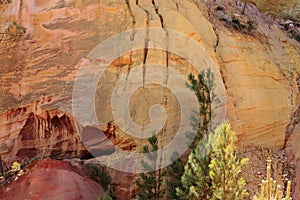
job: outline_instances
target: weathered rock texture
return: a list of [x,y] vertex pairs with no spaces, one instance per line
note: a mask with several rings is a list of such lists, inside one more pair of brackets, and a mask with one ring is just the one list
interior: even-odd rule
[[[169,28],[185,34],[196,41],[205,49],[219,71],[216,77],[222,79],[227,95],[226,114],[238,136],[240,145],[246,144],[283,149],[289,146],[290,159],[298,162],[300,157],[297,142],[298,127],[286,129],[289,124],[297,124],[299,102],[297,101],[300,66],[300,45],[261,15],[249,16],[259,25],[252,35],[247,35],[227,26],[212,14],[217,5],[212,5],[209,12],[201,1],[162,0],[96,1],[89,0],[45,1],[36,0],[30,1],[14,0],[6,11],[7,18],[18,22],[27,29],[26,36],[19,42],[0,44],[0,81],[1,87],[0,100],[0,141],[8,148],[2,159],[8,162],[33,156],[50,156],[59,152],[63,157],[84,156],[87,152],[74,132],[77,122],[72,116],[72,91],[78,68],[90,61],[86,56],[94,47],[107,38],[122,31],[148,27],[158,27]],[[91,135],[98,134],[100,129],[105,130],[108,122],[114,120],[110,101],[113,87],[121,75],[130,74],[130,70],[136,66],[153,62],[180,69],[181,74],[186,76],[191,72],[196,73],[184,58],[156,50],[139,50],[122,55],[109,66],[102,81],[98,86],[96,101],[97,114],[102,113],[98,118],[106,123],[81,128]],[[165,88],[155,85],[145,89],[140,88],[131,99],[131,116],[140,126],[149,123],[148,111],[151,104],[158,103],[165,108],[169,117],[167,126],[159,133],[163,143],[170,141],[178,127],[178,103]],[[140,141],[124,137],[124,133],[117,128],[116,141],[123,149],[132,150]],[[229,13],[224,14],[241,17],[241,10],[228,6]],[[299,194],[300,179],[296,178],[295,196]],[[176,41],[179,48],[185,49],[185,41]],[[119,191],[126,191],[127,184],[120,184]],[[99,148],[98,142],[91,140],[92,146]],[[113,150],[108,146],[101,150],[109,152]],[[167,71],[162,82],[167,83]],[[292,16],[298,16],[297,8]],[[131,144],[127,147],[123,141],[127,141]],[[300,169],[296,169],[299,177]],[[246,11],[251,14],[253,10]],[[117,141],[118,137],[124,139]]]
[[73,119],[66,115],[61,115],[58,113],[45,112],[37,114],[34,110],[36,103],[35,105],[31,105],[12,110],[1,115],[1,124],[2,140],[6,147],[6,151],[9,152],[10,161],[17,160],[21,160],[25,158],[30,158],[41,155],[50,156],[58,153],[63,156],[63,152],[73,154],[79,156],[87,153],[74,129]]
[[289,1],[285,0],[279,0],[275,1],[269,0],[243,0],[243,1],[248,3],[251,4],[251,3],[257,6],[260,11],[265,13],[270,14],[277,17],[278,18],[290,19],[298,21],[300,20],[300,2],[297,0],[293,0]]
[[[299,147],[300,149],[299,142],[300,138],[299,137],[300,128],[299,121],[300,112],[300,108],[298,106],[298,108],[294,113],[292,116],[292,121],[288,124],[287,129],[287,134],[286,147],[288,158],[292,167],[295,169],[296,173],[293,178],[296,185],[294,185],[293,190],[295,191],[294,196],[295,199],[299,199],[300,197],[299,184],[300,186],[300,172],[299,174],[300,168],[300,154]],[[298,94],[296,103],[297,102],[299,106],[300,101],[300,97],[299,94]]]
[[[39,107],[43,102],[35,102],[26,106],[17,108],[1,114],[0,129],[2,134],[0,135],[2,149],[1,153],[4,161],[4,165],[7,169],[13,161],[23,162],[33,158],[40,158],[49,157],[57,159],[80,157],[78,158],[87,158],[91,157],[91,153],[86,149],[81,140],[83,139],[88,142],[98,144],[102,143],[100,150],[98,146],[93,149],[93,153],[96,154],[100,151],[102,155],[113,152],[115,148],[105,144],[106,139],[105,135],[96,127],[86,127],[82,128],[81,125],[76,123],[72,116],[58,111],[50,111],[44,110]],[[82,130],[81,134],[79,134],[79,130]],[[47,102],[51,101],[49,98]]]
[[82,171],[66,162],[49,160],[44,160],[40,161],[35,161],[30,168],[28,172],[24,175],[20,177],[15,181],[8,185],[0,188],[0,200],[8,200],[13,199],[17,200],[30,199],[68,199],[72,200],[79,199],[86,199],[97,200],[104,192],[102,187],[97,183],[84,176]]

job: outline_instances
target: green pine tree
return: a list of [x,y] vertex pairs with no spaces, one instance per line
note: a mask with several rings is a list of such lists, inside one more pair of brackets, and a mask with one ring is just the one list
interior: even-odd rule
[[[185,163],[184,162],[179,156],[178,152],[174,152],[172,157],[171,158],[172,164],[168,167],[167,172],[168,177],[167,184],[167,199],[172,200],[180,199],[179,198],[178,194],[177,196],[176,188],[182,188],[182,185],[180,181],[182,176],[184,172],[184,167]],[[179,159],[176,159],[177,158]]]
[[89,174],[96,182],[100,183],[102,187],[106,190],[109,190],[111,185],[112,179],[108,172],[106,167],[101,167],[94,165],[88,165],[89,170]]
[[[185,166],[184,174],[181,178],[182,188],[176,188],[177,194],[181,199],[189,199],[193,200],[200,199],[229,200],[237,200],[242,199],[246,196],[247,192],[244,188],[245,186],[245,180],[240,176],[241,168],[248,159],[246,158],[238,159],[236,153],[236,147],[234,143],[236,140],[235,133],[230,129],[230,125],[228,123],[224,123],[215,130],[215,133],[210,135],[208,143],[202,142],[196,148],[189,156],[188,161]],[[211,153],[207,153],[208,150]]]
[[104,192],[103,196],[101,196],[100,195],[99,200],[112,200],[113,198],[112,199],[110,190],[108,190]]
[[181,187],[176,187],[177,195],[182,199],[190,200],[205,199],[210,199],[211,194],[211,190],[210,185],[211,181],[209,175],[209,169],[208,165],[209,161],[209,157],[206,153],[205,144],[200,142],[194,151],[192,151],[188,158],[188,162],[186,164],[184,168],[184,173],[181,179]]
[[198,127],[197,133],[193,139],[193,141],[191,145],[191,150],[195,149],[197,145],[204,137],[208,138],[208,135],[211,130],[210,129],[210,124],[212,117],[212,113],[211,106],[212,102],[217,102],[218,104],[219,100],[213,90],[215,89],[214,76],[213,72],[209,69],[206,71],[201,71],[198,75],[197,80],[194,75],[190,74],[188,78],[190,83],[186,85],[194,91],[199,103],[199,112],[197,118],[196,118],[192,116],[192,122],[191,122],[193,126]]
[[[189,157],[188,163],[178,171],[179,171],[182,177],[183,178],[173,179],[171,186],[168,182],[169,187],[168,191],[172,193],[171,195],[169,194],[170,199],[178,199],[179,197],[182,199],[196,199],[200,198],[200,197],[204,199],[209,197],[211,192],[209,186],[210,182],[209,175],[209,162],[210,160],[205,148],[204,139],[208,137],[210,130],[210,124],[212,116],[212,112],[211,107],[212,102],[220,102],[216,95],[213,91],[215,87],[214,78],[214,73],[209,69],[206,71],[202,71],[198,74],[197,78],[191,74],[188,76],[189,82],[188,87],[194,91],[199,103],[199,113],[195,116],[191,116],[191,123],[193,127],[197,128],[197,132],[190,146],[192,151]],[[184,166],[184,162],[182,160],[178,160],[170,166],[171,174],[176,174],[176,171],[172,172],[174,167],[176,170],[176,165]],[[195,169],[191,168],[194,161],[199,167]],[[172,186],[176,185],[176,193],[173,194]]]
[[211,139],[216,139],[212,142],[215,144],[212,150],[211,159],[209,166],[210,171],[209,174],[211,179],[213,192],[212,199],[217,200],[238,200],[243,199],[247,194],[245,187],[245,181],[240,175],[243,165],[249,160],[246,158],[241,159],[237,158],[236,148],[235,144],[236,139],[235,132],[231,130],[230,124],[226,122],[219,126],[215,131],[214,137],[211,137]]
[[146,161],[142,161],[142,165],[144,169],[145,170],[150,172],[146,173],[141,173],[140,175],[140,179],[136,181],[136,184],[140,190],[138,196],[140,200],[157,200],[162,199],[165,193],[165,189],[164,191],[162,187],[163,185],[163,179],[165,175],[165,172],[161,169],[156,169],[156,163],[158,159],[157,151],[158,149],[158,141],[156,135],[154,135],[148,139],[150,146],[151,149],[149,149],[148,145],[143,147],[143,153],[147,153],[148,160]]

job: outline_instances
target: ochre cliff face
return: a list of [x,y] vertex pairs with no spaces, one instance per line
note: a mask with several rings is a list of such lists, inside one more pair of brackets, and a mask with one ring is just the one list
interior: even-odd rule
[[[96,103],[98,107],[97,114],[105,113],[97,117],[106,123],[94,127],[82,125],[72,116],[72,95],[74,82],[79,68],[89,62],[88,53],[96,46],[107,38],[122,31],[148,27],[160,27],[172,29],[189,36],[204,48],[218,70],[215,76],[222,80],[226,93],[226,117],[231,123],[239,138],[239,146],[252,145],[276,148],[288,148],[291,161],[299,162],[299,148],[297,144],[298,120],[299,95],[298,84],[300,68],[300,45],[275,26],[264,20],[261,16],[257,16],[257,29],[254,35],[247,35],[226,26],[212,15],[213,7],[209,14],[205,6],[200,2],[173,0],[154,0],[155,4],[147,0],[132,1],[83,1],[79,0],[57,1],[27,1],[15,0],[8,8],[6,12],[9,19],[19,21],[27,30],[27,34],[21,41],[8,44],[0,44],[0,81],[1,85],[0,98],[0,140],[6,149],[3,158],[7,163],[32,157],[53,156],[59,153],[64,158],[89,156],[87,150],[81,142],[76,127],[88,134],[87,138],[98,134],[100,129],[105,130],[108,122],[114,120],[110,100],[113,87],[119,77],[130,72],[130,69],[142,64],[145,57],[145,51],[136,51],[121,56],[110,65],[102,82],[108,82],[112,85],[98,85]],[[179,119],[178,103],[164,87],[153,86],[146,90],[138,90],[131,99],[131,115],[138,124],[149,123],[148,110],[150,105],[157,102],[163,106],[169,115],[168,125],[160,135],[166,143],[172,138]],[[146,62],[166,64],[166,56],[170,66],[181,70],[181,74],[187,76],[190,72],[197,74],[184,58],[161,51],[149,50]],[[120,129],[116,126],[116,142],[124,149],[130,150],[142,141],[135,141],[126,137]],[[184,49],[187,44],[183,41],[174,41],[178,47]],[[100,151],[113,152],[112,147],[103,145]],[[293,10],[284,9],[294,16],[298,16],[297,9]],[[300,185],[300,177],[294,181]],[[164,95],[168,96],[169,101],[165,100]],[[92,145],[99,142],[91,140]],[[300,169],[296,169],[298,178]],[[120,191],[127,190],[120,187]]]
[[281,38],[275,35],[278,30],[274,29],[269,36],[269,47],[262,44],[257,40],[230,33],[226,31],[219,31],[219,45],[217,49],[218,58],[221,66],[221,70],[224,78],[227,89],[228,105],[227,116],[233,124],[234,129],[244,142],[271,147],[283,147],[285,140],[285,135],[286,127],[290,120],[291,115],[298,105],[296,100],[298,88],[296,80],[298,76],[299,65],[299,52],[293,44],[279,42]]
[[[296,79],[298,78],[299,58],[299,45],[294,41],[290,39],[275,27],[268,27],[262,24],[258,24],[258,30],[265,38],[265,43],[253,37],[219,28],[213,29],[213,25],[206,19],[207,13],[202,11],[192,2],[181,2],[157,1],[155,5],[146,1],[134,2],[129,0],[129,4],[111,1],[98,3],[92,2],[71,1],[63,3],[54,1],[43,5],[40,1],[24,2],[19,9],[17,0],[6,11],[11,18],[19,18],[27,29],[27,34],[21,42],[8,45],[5,51],[2,47],[1,62],[1,78],[2,94],[1,109],[3,113],[8,112],[12,109],[22,108],[33,102],[42,101],[36,108],[45,111],[59,110],[63,113],[71,114],[72,89],[77,70],[85,61],[84,57],[99,43],[110,36],[119,32],[147,26],[154,27],[162,27],[161,17],[163,21],[163,26],[189,35],[205,48],[218,67],[224,80],[227,91],[227,115],[241,139],[250,142],[271,146],[282,147],[285,139],[285,129],[290,120],[290,116],[297,107],[295,100],[298,92]],[[135,66],[141,63],[144,55],[142,51],[137,51],[130,55],[126,55],[113,63],[107,73],[107,77],[110,81],[120,74],[128,71],[127,65]],[[165,56],[163,52],[159,55],[154,52],[148,52],[148,62],[154,61],[164,64]],[[107,96],[106,100],[109,100],[111,89],[103,87],[104,93],[99,95]],[[107,111],[107,115],[101,116],[108,122],[114,118]],[[100,107],[111,112],[107,103],[102,102]],[[182,66],[187,64],[178,62],[175,57],[169,61]],[[142,111],[134,117],[138,119],[145,111]],[[152,19],[147,22],[146,10]],[[1,138],[8,138],[9,130]],[[47,114],[41,113],[46,121]],[[267,142],[262,138],[268,138],[272,140]],[[51,8],[43,11],[43,6]],[[187,66],[185,74],[190,73]],[[182,42],[177,45],[185,46]],[[27,110],[26,115],[32,112]],[[48,97],[52,100],[47,102]],[[12,9],[16,7],[20,10]]]

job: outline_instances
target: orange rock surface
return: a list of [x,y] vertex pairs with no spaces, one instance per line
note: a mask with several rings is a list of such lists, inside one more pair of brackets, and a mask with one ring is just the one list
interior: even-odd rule
[[[121,56],[111,63],[97,88],[95,101],[97,117],[104,123],[88,125],[78,121],[72,114],[72,96],[75,79],[80,67],[102,62],[102,60],[90,60],[88,53],[106,39],[115,34],[128,30],[133,31],[138,28],[159,27],[173,29],[196,41],[205,51],[205,55],[201,55],[203,65],[208,62],[218,70],[214,77],[220,80],[225,89],[227,99],[221,99],[226,108],[226,117],[231,123],[239,138],[239,146],[248,145],[262,146],[267,148],[288,149],[290,162],[297,162],[300,158],[298,140],[299,128],[295,126],[299,123],[297,111],[299,107],[300,47],[299,43],[255,9],[246,11],[257,24],[253,35],[245,34],[222,21],[214,15],[216,6],[208,9],[206,5],[200,1],[162,0],[149,1],[143,0],[116,1],[98,1],[84,0],[50,1],[35,0],[29,1],[15,0],[7,8],[3,16],[9,21],[16,21],[26,28],[26,35],[18,42],[0,43],[0,144],[6,147],[2,157],[6,168],[15,160],[21,161],[34,157],[52,156],[58,153],[64,158],[83,157],[89,154],[82,142],[77,130],[85,130],[93,150],[109,154],[115,150],[105,143],[106,138],[100,136],[98,141],[91,137],[106,129],[107,123],[114,120],[111,98],[114,87],[120,77],[130,75],[130,71],[144,62],[147,64],[155,62],[164,65],[168,63],[186,77],[190,72],[197,74],[188,63],[188,58],[181,58],[177,55],[170,55],[163,51],[149,50],[145,60],[145,51],[134,51]],[[176,99],[166,88],[153,85],[148,89],[139,88],[130,101],[131,116],[138,125],[148,124],[150,120],[148,113],[150,106],[154,103],[162,105],[168,113],[168,122],[164,130],[160,132],[161,143],[166,143],[171,139],[178,128],[178,121],[181,117]],[[115,143],[120,145],[122,149],[131,150],[144,142],[127,137],[121,129],[117,127],[114,133],[116,137]],[[242,21],[246,17],[232,5],[226,6],[223,14],[230,17],[235,16]],[[175,40],[175,46],[182,50],[186,48],[187,42]],[[118,190],[125,194],[127,185],[120,180]],[[297,167],[297,178],[293,182],[300,184],[300,169]],[[164,83],[167,83],[168,71],[164,72]],[[290,6],[286,1],[283,7]],[[83,111],[81,115],[90,115]],[[292,14],[298,16],[297,10]],[[153,45],[149,36],[149,43]],[[291,13],[289,7],[286,11]],[[295,10],[299,5],[295,4]],[[117,48],[112,50],[119,52]]]

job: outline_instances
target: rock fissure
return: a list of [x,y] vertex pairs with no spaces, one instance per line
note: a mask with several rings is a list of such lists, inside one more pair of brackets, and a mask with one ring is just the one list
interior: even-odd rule
[[[165,51],[166,55],[165,59],[166,65],[166,76],[164,81],[164,85],[166,85],[168,84],[169,72],[169,34],[166,28],[165,29],[164,20],[162,14],[159,13],[159,9],[155,2],[155,0],[152,0],[152,4],[154,8],[155,12],[159,18],[161,26],[162,29],[164,30],[166,39],[166,47]],[[166,136],[166,134],[167,120],[163,128],[162,132],[161,141],[161,145],[164,146],[164,139]],[[162,148],[160,159],[160,161],[159,165],[160,165],[159,169],[161,169],[161,165],[163,161],[162,162],[163,153],[164,153]],[[165,95],[164,100],[164,106],[167,106],[168,102],[168,99]]]
[[[128,77],[129,77],[132,64],[131,62],[129,64],[128,62],[127,74],[126,75],[125,82],[126,80],[125,85],[127,85]],[[131,50],[129,58],[130,60],[131,61],[133,56],[133,52]],[[133,36],[134,38],[134,35]]]
[[149,38],[149,22],[151,18],[151,16],[148,10],[144,9],[143,7],[139,5],[139,1],[137,0],[136,0],[136,5],[140,8],[145,12],[147,17],[145,25],[146,31],[145,39],[144,42],[143,59],[142,64],[143,62],[143,87],[145,87],[145,83],[146,67],[146,63],[148,54]]
[[282,148],[282,149],[286,149],[288,143],[290,138],[294,132],[294,130],[296,126],[299,122],[300,112],[300,105],[292,115],[291,120],[289,123],[286,127],[285,135],[284,144]]
[[[125,0],[125,2],[127,6],[128,10],[132,20],[132,24],[131,29],[132,29],[132,33],[130,37],[131,41],[133,41],[135,36],[135,30],[136,20],[131,6],[129,1],[131,0]],[[125,80],[127,84],[128,77],[130,73],[131,67],[131,63],[129,63],[128,66],[126,78]],[[130,59],[129,57],[130,62],[132,59],[133,53],[131,50],[130,55]]]
[[132,25],[131,29],[132,27],[132,33],[131,38],[132,42],[134,40],[135,30],[136,20],[131,7],[129,0],[125,0],[125,2],[127,6],[128,10],[132,20]]
[[169,34],[165,27],[164,22],[163,16],[159,13],[159,9],[155,2],[155,0],[152,0],[152,4],[158,17],[159,17],[162,29],[165,31],[166,35],[166,56],[165,60],[166,64],[166,78],[164,84],[167,85],[169,76]]
[[218,44],[219,46],[219,42],[220,38],[219,40],[219,35],[216,29],[217,28],[213,26],[213,29],[215,33],[217,41],[216,39],[216,43],[214,47],[214,51],[217,52]]
[[19,8],[18,15],[18,19],[21,24],[22,21],[22,10],[23,4],[23,0],[20,0],[19,3]]
[[161,26],[165,31],[163,16],[162,18],[162,16],[159,12],[158,10],[158,6],[156,5],[155,0],[152,0],[152,4],[156,13],[160,20]]

